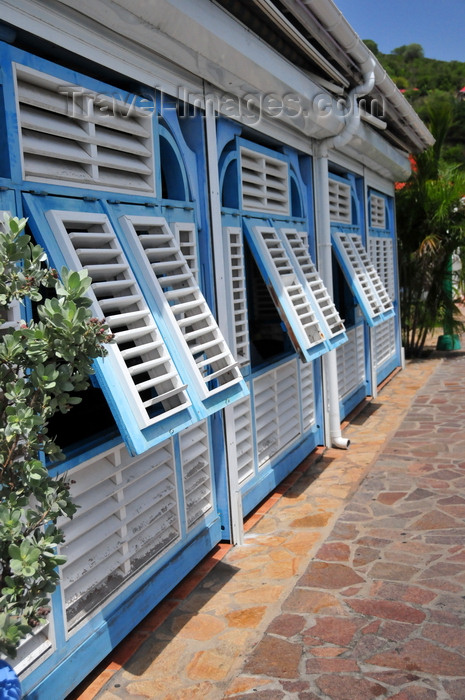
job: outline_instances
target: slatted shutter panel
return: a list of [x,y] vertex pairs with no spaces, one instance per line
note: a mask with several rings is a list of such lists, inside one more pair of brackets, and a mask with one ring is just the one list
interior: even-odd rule
[[391,299],[395,299],[394,249],[392,238],[382,237],[370,236],[368,242],[368,248],[370,257]]
[[240,147],[240,169],[242,200],[242,208],[246,210],[284,214],[289,214],[289,175],[287,163],[271,156],[248,148]]
[[245,223],[245,231],[258,266],[270,291],[272,297],[281,317],[288,329],[289,335],[296,349],[305,361],[310,361],[327,349],[324,344],[324,335],[308,294],[299,279],[282,241],[275,228],[253,220]]
[[87,270],[92,280],[93,313],[97,317],[104,317],[114,335],[115,345],[108,345],[108,351],[119,365],[119,376],[116,380],[123,383],[126,395],[138,420],[141,429],[185,409],[190,403],[183,384],[167,350],[163,338],[145,301],[124,253],[105,214],[48,211],[47,219],[60,240],[62,246],[68,253],[69,264],[72,269],[81,267]]
[[174,225],[174,235],[181,251],[189,267],[196,282],[199,283],[199,267],[196,236],[196,227],[194,223],[182,223],[176,222]]
[[179,438],[183,476],[183,484],[187,526],[190,528],[213,509],[213,501],[208,432],[206,421],[201,421],[181,432]]
[[300,434],[300,412],[296,362],[292,361],[255,379],[253,383],[253,389],[258,461],[260,468],[281,450],[285,445]]
[[351,197],[351,192],[350,185],[330,178],[328,181],[329,195],[329,200],[330,220],[334,222],[349,224],[353,223],[352,222]]
[[229,270],[231,287],[230,294],[232,308],[234,344],[235,356],[241,366],[250,363],[249,348],[249,341],[247,297],[242,230],[240,227],[225,227],[225,233],[227,240],[228,270]]
[[[389,293],[391,298],[395,298],[394,253],[393,250],[393,238],[369,236],[369,249],[370,257],[374,263],[380,277]],[[396,343],[396,336],[395,319],[391,318],[380,324],[375,327],[373,336],[374,358],[375,367],[379,368],[386,362],[395,355],[397,350]]]
[[46,181],[125,192],[154,193],[154,173],[152,131],[152,115],[135,105],[132,96],[128,102],[104,95],[36,70],[16,64],[16,85],[18,108],[18,120],[21,136],[21,147],[25,179]]
[[363,324],[353,328],[348,331],[348,342],[337,349],[338,383],[338,387],[339,397],[341,400],[350,395],[364,383],[366,379],[365,366],[364,362],[365,360],[364,335]]
[[339,231],[332,234],[334,248],[348,283],[357,299],[367,322],[371,327],[395,314],[392,302],[381,280],[362,243],[359,235]]
[[372,193],[370,196],[370,223],[371,227],[385,229],[386,227],[386,221],[385,202],[384,198],[376,195]]
[[[119,219],[122,228],[130,243],[136,244],[147,272],[151,277],[158,295],[158,302],[162,304],[172,325],[173,331],[177,331],[179,340],[186,346],[204,397],[210,397],[242,382],[242,375],[203,296],[171,230],[163,218],[125,215]],[[208,385],[215,379],[216,386]]]
[[396,354],[396,340],[395,319],[391,318],[380,324],[374,328],[374,336],[373,340],[374,352],[374,364],[377,369],[390,359]]
[[155,560],[179,539],[180,534],[177,493],[172,440],[168,440],[142,457],[131,458],[122,445],[75,468],[70,489],[71,498],[79,507],[74,519],[61,522],[66,542],[60,549],[68,560],[61,568],[67,623],[70,631],[115,593],[143,566]]
[[334,304],[316,269],[306,246],[302,233],[290,228],[280,229],[281,234],[284,236],[290,250],[290,256],[294,261],[294,269],[301,272],[305,281],[309,288],[309,292],[314,300],[314,304],[320,311],[322,318],[320,322],[320,327],[326,338],[331,338],[339,334],[344,332],[344,325]]
[[300,435],[300,416],[299,393],[299,387],[297,375],[297,362],[294,360],[275,370],[276,374],[276,389],[278,416],[279,448],[281,449]]
[[234,446],[237,460],[238,480],[240,486],[254,474],[254,455],[252,431],[251,402],[249,395],[234,404],[228,411],[232,411],[232,417],[234,429]]
[[53,637],[48,620],[46,623],[33,629],[20,643],[17,649],[17,654],[13,661],[9,661],[18,676],[25,673],[32,666],[43,662],[50,654],[54,649],[54,645],[51,640]]
[[301,405],[303,428],[304,431],[311,429],[315,424],[315,399],[314,388],[313,363],[304,363],[300,362],[299,365],[300,378],[301,396]]

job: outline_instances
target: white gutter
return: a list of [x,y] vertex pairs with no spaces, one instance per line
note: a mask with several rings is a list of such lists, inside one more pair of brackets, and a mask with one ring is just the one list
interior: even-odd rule
[[362,73],[366,73],[369,68],[370,61],[374,61],[374,71],[375,85],[380,91],[382,95],[396,111],[403,128],[408,132],[410,137],[417,145],[420,151],[434,143],[434,139],[415,111],[399,91],[385,70],[350,25],[332,0],[295,0],[296,5],[303,7],[312,13],[340,46],[360,67]]

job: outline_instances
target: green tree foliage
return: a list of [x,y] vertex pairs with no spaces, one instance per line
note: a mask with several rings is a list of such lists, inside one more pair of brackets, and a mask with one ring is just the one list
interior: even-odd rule
[[[0,652],[14,658],[20,639],[44,621],[50,596],[56,586],[58,578],[56,567],[65,561],[56,551],[63,539],[62,531],[56,526],[59,516],[71,517],[76,509],[70,497],[68,484],[64,478],[52,479],[40,456],[58,460],[64,456],[47,431],[48,420],[57,412],[65,413],[80,400],[74,393],[88,387],[93,359],[107,354],[103,345],[112,339],[103,321],[91,317],[89,309],[90,301],[86,294],[90,281],[86,271],[71,272],[63,268],[60,281],[56,272],[44,265],[45,256],[42,247],[33,244],[24,231],[26,219],[6,218],[0,230],[0,315],[3,319],[12,301],[28,298],[36,303],[37,321],[22,322],[18,328],[0,331]],[[45,287],[53,291],[45,301],[41,298]]]
[[436,139],[435,145],[415,158],[413,172],[409,180],[398,193],[396,199],[399,246],[399,271],[401,291],[401,316],[403,343],[408,356],[417,356],[422,353],[428,333],[447,319],[455,331],[464,329],[463,323],[459,319],[459,311],[444,284],[453,254],[460,254],[465,270],[465,172],[460,166],[447,163],[441,159],[442,152],[453,117],[453,106],[449,99],[439,99],[437,95],[426,108],[427,123]]

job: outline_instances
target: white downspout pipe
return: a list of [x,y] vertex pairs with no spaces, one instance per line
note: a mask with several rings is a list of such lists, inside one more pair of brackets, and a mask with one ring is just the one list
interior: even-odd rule
[[[356,133],[360,120],[360,116],[357,98],[369,93],[373,88],[375,80],[374,69],[375,65],[374,60],[370,59],[369,69],[364,75],[364,82],[353,89],[348,96],[349,112],[345,119],[344,128],[336,135],[317,142],[314,162],[316,206],[318,240],[317,244],[319,269],[322,279],[328,290],[329,294],[333,297],[332,270],[332,251],[329,206],[329,187],[328,152],[330,148],[340,148],[349,142]],[[337,361],[336,350],[332,350],[323,356],[323,370],[327,405],[325,419],[327,429],[325,433],[328,446],[344,449],[349,448],[350,440],[341,436]]]

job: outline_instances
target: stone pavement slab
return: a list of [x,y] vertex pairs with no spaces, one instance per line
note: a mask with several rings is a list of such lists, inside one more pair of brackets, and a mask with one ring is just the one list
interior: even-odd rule
[[91,678],[72,695],[73,700],[111,700],[151,698],[155,700],[216,700],[222,698],[265,700],[371,700],[376,697],[397,700],[465,700],[465,353],[450,354],[410,363],[343,429],[352,442],[348,451],[330,449],[312,454],[250,521],[243,547],[222,546],[206,560],[123,642]]

